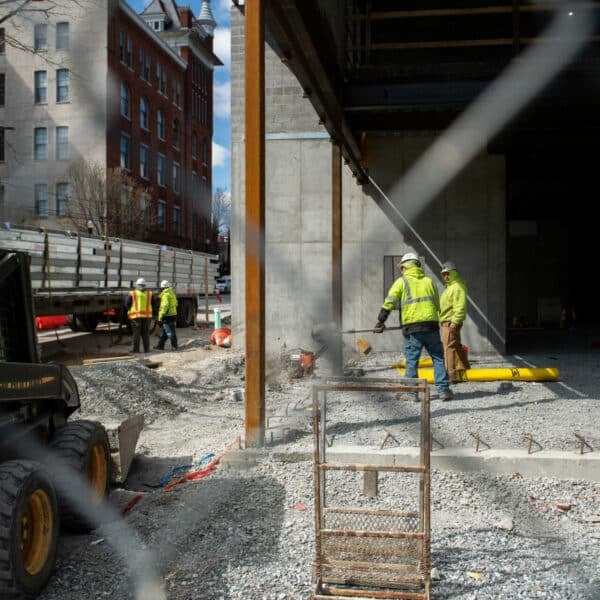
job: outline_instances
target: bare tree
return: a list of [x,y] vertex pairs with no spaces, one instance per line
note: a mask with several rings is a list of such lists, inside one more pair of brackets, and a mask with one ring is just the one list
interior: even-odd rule
[[217,241],[218,235],[229,236],[231,213],[231,198],[230,193],[223,189],[217,188],[212,201],[211,210],[211,244],[213,248]]
[[97,235],[105,235],[142,240],[146,239],[151,226],[155,224],[156,212],[150,202],[151,187],[141,184],[128,173],[119,168],[106,170],[102,164],[97,162],[89,162],[84,159],[79,159],[71,164],[68,171],[71,185],[71,193],[68,216],[77,229],[86,230]]

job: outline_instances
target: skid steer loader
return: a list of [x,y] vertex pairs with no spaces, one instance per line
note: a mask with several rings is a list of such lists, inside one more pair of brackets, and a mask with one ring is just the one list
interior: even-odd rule
[[109,492],[111,480],[110,446],[106,429],[98,422],[87,420],[68,420],[81,407],[76,382],[66,367],[58,364],[44,364],[40,362],[34,319],[28,254],[0,250],[0,598],[35,598],[51,576],[55,563],[60,526],[76,531],[86,531],[93,525],[77,511],[65,490],[69,488],[69,482],[57,482],[50,461],[60,461],[67,473],[73,473],[73,479],[82,477],[90,483],[85,492],[87,504],[92,507],[102,502]]

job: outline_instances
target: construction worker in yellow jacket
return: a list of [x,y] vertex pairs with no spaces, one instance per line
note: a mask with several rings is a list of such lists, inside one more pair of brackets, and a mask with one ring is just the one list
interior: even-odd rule
[[161,334],[155,349],[164,350],[165,342],[169,339],[173,350],[177,350],[178,346],[178,342],[176,334],[177,309],[178,301],[176,296],[168,280],[161,281],[161,291],[159,295],[160,303],[158,314],[158,324],[161,328]]
[[[384,323],[393,309],[400,309],[400,316],[404,337],[404,346],[406,365],[405,374],[406,378],[416,378],[418,374],[418,363],[424,346],[433,360],[434,380],[439,396],[445,401],[450,400],[453,396],[449,386],[448,376],[444,364],[443,348],[439,331],[439,296],[436,288],[431,279],[424,274],[419,258],[413,253],[405,253],[399,264],[401,275],[392,285],[382,306],[374,329],[375,333],[382,333],[385,327]],[[418,401],[417,393],[412,396]]]
[[132,328],[133,337],[132,342],[132,353],[139,353],[140,339],[141,337],[145,353],[150,351],[150,323],[153,316],[153,295],[151,290],[147,290],[145,279],[140,277],[135,284],[135,289],[130,291],[126,300],[126,305],[128,318]]
[[466,317],[467,307],[467,288],[465,283],[458,273],[455,266],[450,260],[442,265],[441,274],[445,287],[440,298],[440,321],[442,329],[442,341],[444,349],[444,356],[446,369],[451,382],[461,381],[463,372],[471,367],[461,340],[461,328]]

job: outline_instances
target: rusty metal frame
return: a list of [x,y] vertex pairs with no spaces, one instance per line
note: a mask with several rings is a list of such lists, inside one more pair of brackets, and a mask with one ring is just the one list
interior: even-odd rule
[[[313,469],[315,514],[315,538],[314,587],[310,600],[330,600],[334,598],[371,598],[413,600],[429,600],[431,555],[430,526],[431,501],[430,496],[430,394],[426,381],[422,379],[333,378],[312,387],[312,410],[314,449]],[[327,418],[327,394],[334,391],[402,393],[415,392],[421,397],[420,461],[418,465],[376,464],[351,464],[328,462],[326,430]],[[386,510],[352,507],[340,508],[326,505],[325,473],[332,470],[343,471],[414,473],[419,477],[418,511]],[[326,548],[332,538],[354,539],[358,547],[361,540],[389,541],[392,547],[396,542],[416,540],[417,567],[411,573],[410,566],[392,562],[382,565],[380,561],[371,562],[368,555],[360,556],[361,560],[347,560],[328,556]],[[393,519],[397,524],[404,519],[412,519],[418,523],[416,530],[404,531],[397,528],[384,530],[370,529],[354,530],[342,527],[326,527],[326,514],[344,515],[377,520]],[[374,572],[383,580],[372,583]],[[340,574],[349,574],[347,578],[340,582]],[[385,572],[389,573],[389,581],[385,582]]]

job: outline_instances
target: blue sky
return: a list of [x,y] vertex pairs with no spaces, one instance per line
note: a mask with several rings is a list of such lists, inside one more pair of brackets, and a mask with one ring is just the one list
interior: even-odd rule
[[[230,191],[230,90],[230,14],[231,0],[211,0],[210,5],[217,24],[214,34],[214,52],[225,65],[214,70],[214,125],[213,148],[213,192],[218,188]],[[178,5],[189,5],[196,17],[199,13],[202,0],[175,0]],[[151,0],[126,0],[139,13],[147,6]]]

